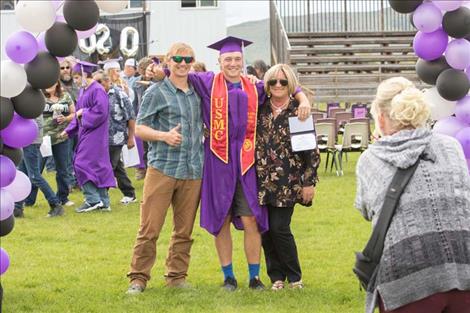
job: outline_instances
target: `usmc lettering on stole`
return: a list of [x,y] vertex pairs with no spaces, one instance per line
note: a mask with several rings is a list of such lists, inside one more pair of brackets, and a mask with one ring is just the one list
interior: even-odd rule
[[211,103],[211,144],[210,142],[211,149],[215,155],[225,163],[228,163],[228,127],[228,120],[227,99],[223,98],[213,97]]

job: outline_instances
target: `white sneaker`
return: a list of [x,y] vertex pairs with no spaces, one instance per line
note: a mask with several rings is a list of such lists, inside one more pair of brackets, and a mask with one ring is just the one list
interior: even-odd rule
[[137,201],[136,197],[131,197],[125,196],[119,201],[123,204],[126,204],[133,203]]
[[75,210],[78,213],[83,213],[90,212],[94,210],[101,209],[99,208],[103,207],[103,203],[101,201],[95,204],[90,204],[85,201],[80,207]]
[[100,211],[105,212],[111,212],[112,211],[110,206],[104,207],[104,206],[100,208]]
[[74,202],[69,200],[70,201],[68,201],[62,205],[66,206],[71,207],[69,206],[73,206],[76,204]]

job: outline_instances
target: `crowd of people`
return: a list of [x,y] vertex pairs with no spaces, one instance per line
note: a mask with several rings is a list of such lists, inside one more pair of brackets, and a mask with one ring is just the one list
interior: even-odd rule
[[[61,63],[61,80],[44,92],[47,102],[44,114],[37,119],[41,132],[36,142],[25,148],[20,169],[28,174],[35,188],[25,202],[16,204],[15,216],[23,216],[23,206],[34,204],[39,187],[50,205],[49,217],[64,215],[63,206],[74,206],[68,198],[70,190],[77,186],[82,190],[85,200],[75,212],[111,211],[108,189],[117,186],[123,194],[121,204],[136,202],[136,192],[120,158],[122,147],[138,147],[141,162],[136,172],[136,179],[145,179],[140,210],[140,222],[130,264],[128,294],[141,294],[147,286],[156,257],[156,242],[160,236],[168,209],[173,209],[172,234],[166,262],[165,280],[168,287],[186,287],[196,212],[200,207],[200,225],[213,236],[223,276],[222,288],[234,292],[239,286],[232,265],[232,245],[231,224],[244,232],[244,248],[249,276],[248,288],[259,290],[267,288],[259,278],[262,247],[272,290],[304,288],[296,242],[291,230],[291,221],[295,205],[312,206],[321,156],[318,149],[292,152],[288,118],[295,116],[304,121],[310,116],[310,103],[301,89],[295,73],[288,65],[278,64],[269,68],[263,61],[255,62],[245,76],[242,48],[252,43],[235,37],[228,37],[209,46],[219,52],[220,73],[206,71],[204,64],[197,62],[195,52],[187,43],[174,43],[163,60],[146,57],[137,62],[133,59],[126,60],[122,71],[118,60],[107,60],[100,71],[97,65],[82,61]],[[356,204],[366,219],[376,222],[392,176],[397,168],[407,168],[421,160],[417,169],[402,197],[386,238],[380,266],[368,286],[366,312],[372,313],[377,305],[382,313],[443,312],[469,312],[470,292],[470,179],[462,151],[455,140],[431,132],[427,126],[429,113],[421,92],[405,78],[392,78],[381,84],[372,107],[372,115],[382,136],[360,157],[357,167],[357,188]],[[45,165],[39,150],[42,136],[50,135],[58,189],[55,193],[41,174]]]

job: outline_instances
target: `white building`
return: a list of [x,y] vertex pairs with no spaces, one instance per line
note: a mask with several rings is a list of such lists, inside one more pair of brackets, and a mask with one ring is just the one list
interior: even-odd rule
[[[204,62],[209,70],[218,70],[217,59],[218,54],[216,51],[206,48],[206,46],[225,37],[226,33],[225,2],[220,0],[129,0],[129,7],[121,13],[142,12],[146,12],[150,15],[148,30],[149,54],[165,55],[172,42],[184,42],[189,44],[194,48],[197,60]],[[5,42],[9,35],[17,31],[23,29],[17,24],[14,9],[13,11],[15,0],[3,0],[0,2],[1,10],[0,14],[1,24],[1,59],[7,58],[4,50]]]

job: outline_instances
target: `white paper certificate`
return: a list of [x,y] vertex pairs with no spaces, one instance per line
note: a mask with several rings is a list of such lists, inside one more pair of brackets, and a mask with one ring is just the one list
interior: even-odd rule
[[295,135],[292,135],[291,139],[292,149],[294,152],[301,151],[312,150],[316,149],[317,146],[315,134],[313,132],[311,133],[307,133]]

